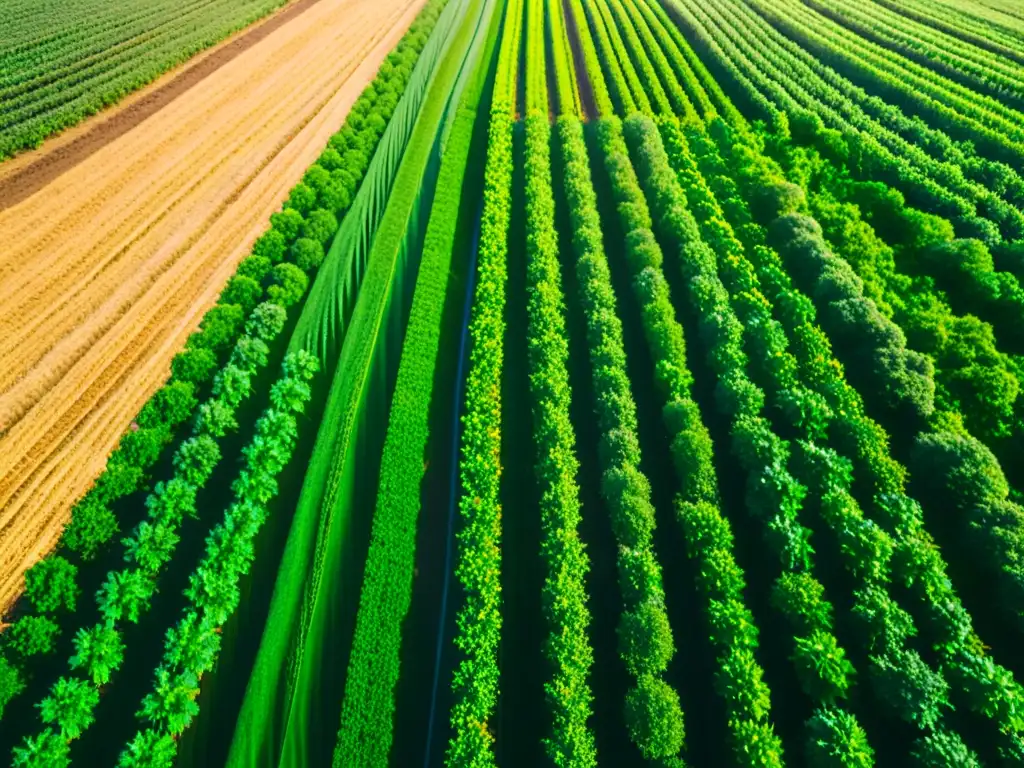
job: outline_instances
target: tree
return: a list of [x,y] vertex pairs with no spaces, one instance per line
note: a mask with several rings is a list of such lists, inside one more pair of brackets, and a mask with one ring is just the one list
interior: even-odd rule
[[180,735],[190,725],[192,720],[199,712],[199,707],[195,700],[199,693],[198,681],[195,675],[190,672],[184,672],[174,675],[165,667],[161,666],[156,671],[156,689],[145,696],[138,715],[158,729],[164,729],[173,736]]
[[271,274],[272,284],[267,292],[268,298],[284,307],[294,306],[302,297],[308,284],[308,277],[298,266],[288,263],[282,263],[274,267]]
[[805,746],[807,764],[812,768],[871,768],[874,764],[874,753],[868,742],[866,733],[853,715],[840,708],[823,708],[815,711],[807,724],[808,736]]
[[[285,210],[272,214],[270,218],[273,229],[277,231],[283,238],[285,246],[288,242],[292,242],[298,236],[299,230],[304,220],[300,212],[293,209],[285,209]],[[272,263],[278,261],[273,258],[271,258]],[[269,255],[264,252],[259,255]],[[284,251],[284,247],[282,247],[282,256]]]
[[67,768],[70,764],[70,748],[68,742],[51,728],[47,728],[35,737],[26,737],[22,746],[13,748],[13,768]]
[[97,687],[107,683],[114,672],[119,669],[123,661],[124,646],[120,634],[115,628],[100,623],[89,629],[79,629],[72,641],[76,652],[69,661],[71,669],[84,671]]
[[62,607],[69,611],[74,611],[79,589],[76,582],[78,568],[60,555],[52,555],[36,563],[26,574],[26,595],[40,612],[47,613],[55,612]]
[[139,569],[127,569],[121,571],[109,572],[106,580],[97,595],[101,613],[106,621],[111,623],[126,620],[137,624],[142,613],[148,610],[150,598],[155,590],[154,580]]
[[120,756],[117,768],[172,768],[177,754],[177,746],[173,736],[150,729],[146,729],[137,733]]
[[933,727],[940,719],[943,709],[951,706],[949,699],[949,687],[942,675],[930,669],[915,650],[895,650],[882,655],[870,657],[870,676],[877,695],[892,707],[895,713],[905,721],[923,728]]
[[619,651],[628,671],[634,676],[649,675],[657,675],[665,670],[675,651],[672,634],[667,614],[662,604],[645,603],[631,611],[627,611],[622,614],[618,629]]
[[642,675],[635,686],[627,693],[625,705],[626,724],[632,739],[646,759],[653,760],[675,757],[682,749],[685,736],[682,712],[678,695],[667,683],[651,675]]
[[825,599],[825,587],[809,573],[786,572],[778,578],[773,586],[771,600],[774,607],[782,612],[795,627],[797,632],[804,634],[817,630],[829,630],[832,626],[832,604]]
[[174,528],[160,522],[154,524],[148,521],[143,521],[137,526],[134,536],[123,540],[126,551],[124,556],[126,561],[136,563],[143,571],[155,575],[170,559],[179,540]]
[[174,455],[174,465],[180,477],[195,487],[202,487],[208,479],[214,468],[221,458],[220,448],[215,439],[209,435],[201,434],[184,441]]
[[287,320],[286,310],[278,304],[271,302],[263,302],[252,311],[245,327],[245,334],[266,342],[272,341],[282,330]]
[[[252,252],[254,256],[267,259],[271,264],[280,262],[286,252],[287,240],[285,236],[285,227],[275,225],[257,239],[253,246]],[[294,229],[297,233],[298,224]],[[274,221],[274,214],[270,220]]]
[[61,677],[53,686],[50,694],[37,705],[41,711],[41,719],[48,724],[57,726],[65,739],[72,740],[76,739],[94,722],[94,710],[99,700],[99,691],[87,681],[79,678],[67,678]]
[[305,272],[308,272],[319,267],[324,258],[324,247],[316,240],[306,237],[300,237],[292,247],[292,258],[296,266]]
[[948,768],[952,766],[959,768],[981,768],[982,764],[976,754],[966,746],[958,734],[941,727],[932,733],[918,739],[914,744],[912,754],[920,768]]
[[190,611],[177,625],[167,631],[165,643],[165,661],[174,667],[200,675],[212,669],[220,646],[220,636],[213,626],[201,621],[196,611]]
[[59,632],[59,626],[49,617],[41,616],[23,615],[6,632],[9,647],[19,653],[24,657],[50,653],[54,650],[55,642]]
[[217,358],[213,351],[205,348],[187,348],[172,359],[172,374],[177,380],[198,384],[202,384],[208,381],[213,375],[217,367]]
[[812,699],[822,701],[829,705],[834,704],[836,699],[845,697],[854,673],[854,668],[845,655],[844,649],[838,645],[836,637],[830,632],[815,629],[808,637],[795,637],[795,648],[792,658],[803,689]]
[[338,221],[334,214],[324,209],[318,209],[311,212],[307,218],[300,232],[303,238],[308,238],[323,246],[329,242],[338,229]]
[[71,521],[62,534],[62,543],[81,556],[83,560],[89,561],[95,558],[101,546],[115,536],[119,530],[117,519],[107,504],[103,503],[98,494],[92,491],[78,502],[72,510]]
[[2,718],[5,707],[12,699],[24,690],[25,686],[18,668],[13,665],[5,656],[0,655],[0,718]]

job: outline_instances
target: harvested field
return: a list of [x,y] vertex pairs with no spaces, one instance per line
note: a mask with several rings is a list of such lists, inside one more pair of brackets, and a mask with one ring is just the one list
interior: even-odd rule
[[414,17],[422,0],[319,0],[137,126],[124,133],[21,202],[0,212],[0,301],[6,309],[0,322],[0,565],[0,609],[7,607],[20,589],[23,570],[53,547],[74,501],[84,493],[134,415],[167,376],[171,362],[282,199],[314,159]]

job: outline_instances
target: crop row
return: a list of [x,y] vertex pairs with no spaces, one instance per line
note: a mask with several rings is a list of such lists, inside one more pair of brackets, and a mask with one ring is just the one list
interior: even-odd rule
[[[144,724],[122,751],[117,768],[172,766],[177,752],[177,739],[199,713],[198,694],[202,676],[214,668],[220,652],[221,628],[236,611],[240,600],[240,580],[248,573],[255,557],[254,541],[268,516],[267,504],[278,492],[276,477],[291,459],[298,435],[297,417],[304,411],[311,394],[310,383],[320,366],[316,358],[303,350],[285,356],[281,376],[270,390],[270,406],[256,423],[252,439],[243,451],[244,465],[232,486],[236,499],[225,512],[225,518],[207,535],[205,555],[189,579],[184,614],[179,622],[167,630],[163,658],[155,670],[155,687],[143,698],[137,716]],[[65,719],[74,722],[75,711],[62,711],[56,722],[66,737]],[[103,653],[94,644],[90,651]]]
[[[893,581],[912,591],[918,613],[915,619],[927,627],[932,650],[938,653],[943,676],[963,692],[968,708],[992,720],[1005,739],[999,746],[1009,755],[1020,751],[1020,723],[1011,706],[1020,689],[1007,672],[994,663],[971,628],[971,620],[954,591],[939,551],[924,527],[923,513],[919,504],[906,495],[907,471],[891,457],[886,432],[866,414],[859,394],[845,382],[824,336],[813,347],[804,342],[796,346],[804,380],[825,397],[833,413],[829,432],[842,451],[848,453],[858,479],[866,485],[865,506],[872,514],[865,516],[891,537]],[[782,175],[744,141],[720,125],[714,128],[729,172],[750,206],[743,229],[748,235],[763,284],[770,286],[769,295],[779,296],[780,320],[795,331],[813,317],[814,306],[805,300],[794,304],[789,274],[782,265],[792,266],[797,254],[824,253],[829,268],[818,274],[831,285],[858,285],[843,281],[840,274],[850,268],[823,245],[813,245],[821,230],[813,220],[796,212],[778,217],[778,209],[750,204],[765,199],[765,189],[785,189]],[[893,701],[902,717],[912,722],[925,722],[939,713],[944,697],[919,663],[909,664],[905,654],[896,661],[872,660],[872,676],[902,676],[906,684],[932,693],[918,698],[919,712]],[[815,469],[805,473],[821,489],[849,487],[849,460],[840,458],[815,461]],[[885,574],[888,547],[865,549],[879,565],[857,564],[853,547],[847,567],[854,573]],[[848,313],[848,338],[871,339],[869,315]],[[823,310],[830,294],[822,286],[811,293],[825,320],[830,316]],[[905,384],[897,380],[888,384],[883,380],[870,391],[901,389]],[[758,220],[772,224],[767,234],[778,253],[765,246],[765,231],[759,229]],[[855,298],[849,306],[870,309],[873,304],[866,298]],[[882,686],[878,689],[883,700],[896,692],[894,687]],[[880,618],[876,609],[865,607],[859,610],[862,616]],[[904,641],[917,632],[911,628],[898,636]],[[848,499],[839,509],[855,515]],[[873,596],[862,591],[857,602]]]
[[454,766],[494,766],[493,737],[488,727],[498,699],[498,650],[501,638],[501,507],[500,503],[502,398],[508,242],[513,164],[513,131],[524,8],[523,0],[508,0],[489,116],[487,157],[485,162],[483,204],[477,250],[477,273],[469,331],[471,347],[466,383],[460,454],[461,495],[459,509],[463,527],[457,535],[457,563],[455,573],[465,596],[457,616],[458,630],[454,643],[461,656],[453,678],[454,702],[451,712],[452,735],[447,752],[447,763]]
[[401,629],[411,604],[417,529],[429,431],[429,422],[444,312],[454,249],[460,246],[458,227],[470,152],[487,73],[497,41],[501,14],[496,12],[475,76],[461,99],[442,160],[410,312],[382,456],[379,487],[346,681],[337,750],[353,763],[366,766],[386,766],[392,741],[395,690],[400,674]]

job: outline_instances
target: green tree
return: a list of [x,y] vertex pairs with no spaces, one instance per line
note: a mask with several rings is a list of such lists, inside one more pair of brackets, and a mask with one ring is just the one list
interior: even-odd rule
[[124,648],[120,634],[115,628],[102,624],[98,624],[89,629],[79,629],[73,640],[75,653],[70,660],[71,669],[84,671],[97,687],[108,683],[112,674],[122,665]]
[[634,610],[623,613],[618,627],[619,651],[630,674],[638,677],[646,674],[657,675],[665,670],[675,651],[672,634],[667,614],[662,604],[644,603]]
[[838,698],[844,698],[851,684],[854,671],[853,665],[846,659],[844,649],[839,646],[836,637],[830,632],[815,629],[808,637],[795,637],[795,648],[792,658],[805,693],[813,699],[833,705]]
[[25,685],[21,677],[19,669],[12,664],[5,656],[0,655],[0,717],[1,719],[6,706],[14,697],[24,690]]
[[173,528],[161,523],[154,524],[148,521],[143,521],[138,525],[132,538],[122,539],[126,550],[124,557],[126,561],[135,563],[146,573],[155,575],[163,565],[168,562],[180,538]]
[[49,725],[56,725],[65,739],[76,740],[92,723],[95,718],[94,712],[99,700],[99,692],[89,681],[79,678],[67,678],[61,677],[53,686],[50,694],[37,705],[41,711],[41,719]]
[[13,623],[6,633],[9,647],[25,657],[51,653],[54,649],[56,639],[59,633],[59,626],[50,617],[25,615]]
[[635,686],[627,693],[625,705],[625,720],[632,740],[637,744],[645,758],[654,760],[675,757],[682,749],[685,737],[683,717],[678,694],[664,681],[650,675],[642,675]]
[[871,768],[875,764],[873,751],[868,742],[866,733],[853,715],[840,708],[823,708],[815,711],[807,724],[808,735],[805,747],[807,763],[811,768]]
[[26,737],[22,746],[13,748],[13,768],[67,768],[70,764],[69,743],[51,728],[47,728],[35,737]]
[[79,590],[76,580],[78,568],[63,557],[58,555],[52,555],[36,563],[26,574],[26,595],[33,603],[38,611],[46,613],[55,612],[62,607],[69,611],[74,611],[76,600]]
[[196,611],[190,611],[177,625],[167,631],[165,642],[165,661],[172,666],[200,675],[211,670],[220,647],[220,636],[213,626],[201,621]]
[[150,599],[155,589],[155,585],[152,579],[139,569],[129,569],[116,572],[109,572],[106,580],[97,595],[101,613],[106,621],[111,623],[125,620],[136,623],[143,612],[148,609]]
[[139,732],[127,746],[126,750],[123,750],[116,768],[173,768],[177,751],[176,742],[172,736],[150,729]]
[[966,746],[959,735],[940,726],[933,732],[917,740],[914,744],[912,754],[917,764],[923,768],[949,768],[953,766],[957,768],[981,768],[982,764],[977,755]]
[[915,650],[889,651],[881,656],[870,656],[870,677],[878,696],[892,707],[900,718],[921,728],[932,728],[940,719],[943,709],[951,707],[949,700],[949,686],[940,673],[931,670]]
[[195,675],[190,672],[182,672],[175,675],[165,667],[161,666],[156,671],[157,682],[154,690],[144,697],[138,716],[149,722],[157,729],[164,729],[172,735],[180,735],[190,724],[200,710],[195,700],[199,693],[198,681]]

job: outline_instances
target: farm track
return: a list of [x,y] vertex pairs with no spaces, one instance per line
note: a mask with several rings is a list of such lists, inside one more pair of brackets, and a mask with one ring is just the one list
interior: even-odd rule
[[135,413],[168,375],[170,359],[182,346],[284,196],[314,159],[416,14],[423,0],[319,0],[189,89],[149,119],[93,153],[37,193],[0,214],[0,241],[14,245],[0,256],[0,301],[6,309],[0,327],[0,514],[0,609],[6,608],[19,591],[22,571],[52,548],[75,500],[84,493]]

